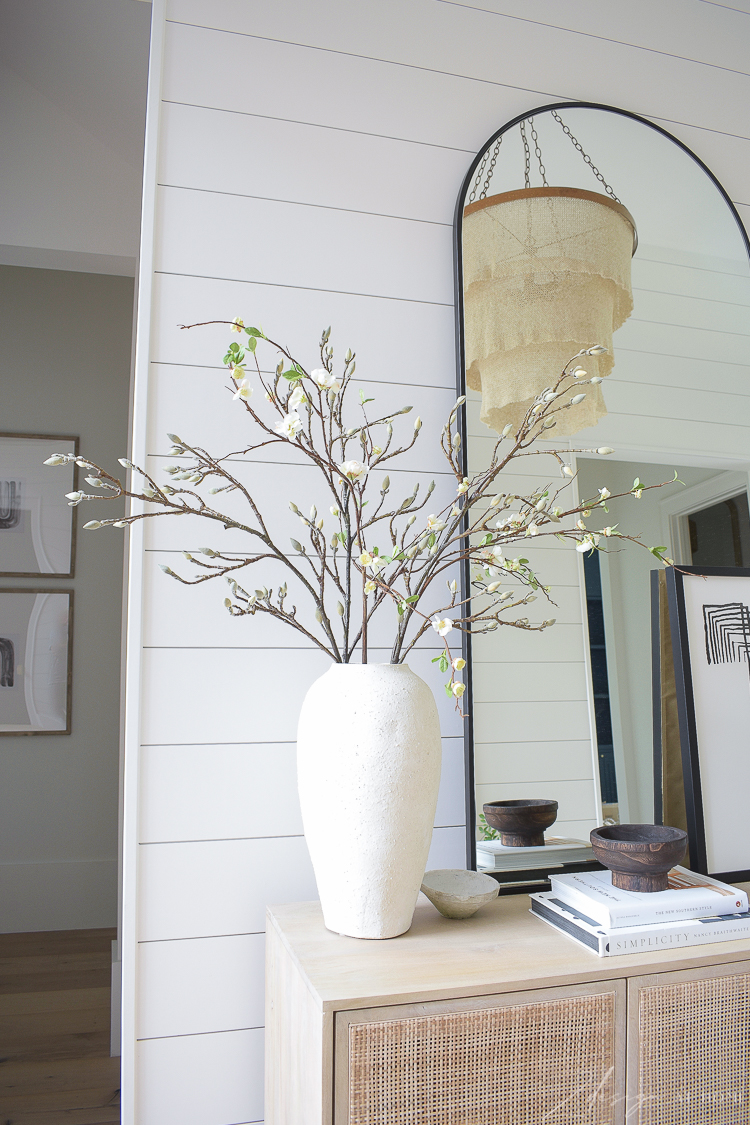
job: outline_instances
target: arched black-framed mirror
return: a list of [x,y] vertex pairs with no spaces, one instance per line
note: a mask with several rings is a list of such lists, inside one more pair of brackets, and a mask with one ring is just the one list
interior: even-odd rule
[[[454,227],[458,393],[469,395],[462,437],[467,466],[481,467],[482,450],[493,439],[480,418],[480,394],[467,386],[464,256],[465,207],[496,197],[563,187],[581,195],[613,196],[633,217],[639,246],[632,260],[633,313],[613,335],[614,367],[600,386],[607,411],[571,439],[572,446],[610,445],[617,452],[603,464],[580,455],[571,457],[581,495],[596,487],[630,488],[635,476],[662,481],[676,468],[684,484],[662,489],[650,503],[617,509],[608,518],[651,543],[666,544],[677,562],[690,563],[697,521],[691,517],[747,493],[750,464],[750,399],[743,394],[750,368],[750,243],[738,214],[722,185],[695,153],[664,129],[628,111],[588,101],[545,104],[508,122],[490,137],[470,166],[457,199]],[[494,633],[495,654],[487,637],[467,639],[466,773],[468,866],[476,867],[477,814],[485,800],[528,798],[557,798],[560,807],[555,834],[587,841],[589,828],[605,820],[654,821],[648,573],[655,561],[643,551],[607,552],[588,560],[561,548],[549,555],[543,577],[559,594],[556,628],[512,643]],[[502,877],[519,889],[531,881],[510,871]]]

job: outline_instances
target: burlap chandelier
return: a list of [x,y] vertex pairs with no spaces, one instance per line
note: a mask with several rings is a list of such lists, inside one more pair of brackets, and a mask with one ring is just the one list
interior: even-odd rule
[[[599,343],[608,349],[603,355],[584,357],[588,375],[607,376],[613,368],[612,333],[624,323],[633,309],[630,266],[636,243],[635,221],[613,193],[606,195],[575,188],[548,186],[531,118],[544,187],[528,187],[528,148],[523,124],[522,136],[527,153],[526,188],[478,199],[465,207],[463,225],[463,265],[466,375],[468,386],[482,394],[481,420],[498,433],[509,423],[517,427],[536,395],[556,378],[567,361],[580,350]],[[586,400],[574,409],[558,415],[557,433],[570,434],[594,424],[607,413],[600,385],[588,386]]]

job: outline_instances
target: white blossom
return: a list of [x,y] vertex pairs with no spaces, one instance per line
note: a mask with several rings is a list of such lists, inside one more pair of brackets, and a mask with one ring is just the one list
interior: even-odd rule
[[367,467],[357,460],[349,460],[339,464],[338,469],[348,480],[355,482],[361,479],[368,472]]
[[235,317],[232,322],[231,331],[241,334],[244,327],[244,320],[239,317]]
[[447,525],[434,514],[428,516],[426,524],[428,530],[435,532],[441,532]]
[[294,390],[287,401],[286,406],[289,411],[297,411],[300,406],[307,402],[307,397],[302,387],[298,385]]
[[464,478],[457,487],[457,492],[459,495],[464,494],[468,491],[469,487],[469,483],[468,478]]
[[611,492],[606,487],[598,489],[600,496],[600,500],[603,501],[611,496]]
[[452,660],[452,666],[454,670],[459,671],[464,670],[462,669],[466,666],[466,662],[463,658],[459,657]]
[[302,428],[302,421],[296,412],[289,412],[284,418],[275,428],[275,432],[290,440],[295,438],[298,433]]
[[244,378],[239,381],[236,391],[233,396],[234,400],[240,399],[243,400],[247,400],[252,396],[253,390],[249,379]]
[[341,383],[336,378],[334,374],[323,369],[315,369],[310,374],[311,379],[321,388],[336,393],[341,389]]
[[458,699],[462,697],[465,691],[465,685],[462,683],[457,681],[453,683],[451,688],[453,696]]
[[436,614],[431,622],[432,626],[441,637],[444,637],[453,630],[453,620],[448,618],[440,619]]

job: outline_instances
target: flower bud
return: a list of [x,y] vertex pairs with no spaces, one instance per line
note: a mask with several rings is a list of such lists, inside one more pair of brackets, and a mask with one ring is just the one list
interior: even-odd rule
[[614,453],[615,451],[613,448],[604,446],[596,449],[596,452],[600,455],[608,455]]
[[66,463],[68,459],[65,455],[58,454],[54,454],[44,461],[43,464],[50,466],[55,466]]
[[339,600],[336,606],[337,612],[339,616],[343,617],[345,612],[343,604]]
[[582,366],[578,366],[573,369],[572,374],[577,379],[584,378],[588,373]]
[[418,415],[414,423],[414,430],[418,433],[422,426],[422,419]]
[[501,582],[497,581],[490,584],[485,588],[485,592],[489,594],[495,593],[501,586]]
[[316,608],[314,617],[319,624],[322,624],[323,619],[323,615],[320,609]]
[[501,438],[505,438],[512,432],[513,428],[513,423],[507,423],[503,429],[501,434]]
[[574,477],[574,472],[571,466],[566,464],[562,466],[561,471],[562,474],[569,477]]
[[92,520],[83,525],[83,529],[100,529],[103,525],[100,521]]
[[118,460],[120,464],[124,467],[128,469],[135,470],[136,466],[132,462],[126,458],[119,458]]
[[585,399],[586,395],[585,393],[580,393],[574,396],[573,396],[570,402],[571,405],[577,405]]
[[586,350],[585,354],[596,356],[607,352],[607,348],[601,345],[596,345],[591,347]]
[[594,376],[588,381],[592,384],[597,385],[601,383],[602,379],[598,376]]

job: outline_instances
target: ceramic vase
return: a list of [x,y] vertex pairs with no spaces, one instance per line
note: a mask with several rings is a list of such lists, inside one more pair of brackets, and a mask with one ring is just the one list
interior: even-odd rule
[[404,664],[335,664],[310,687],[301,709],[298,732],[298,780],[304,830],[315,874],[326,927],[336,933],[359,938],[382,939],[397,936],[409,930],[430,847],[441,771],[441,739],[437,708],[431,689]]

